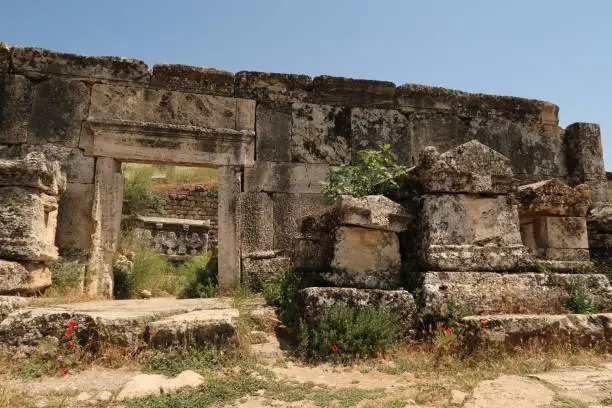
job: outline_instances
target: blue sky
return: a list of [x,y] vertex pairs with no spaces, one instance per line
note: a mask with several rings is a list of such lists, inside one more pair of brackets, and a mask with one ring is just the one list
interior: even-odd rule
[[333,75],[394,81],[397,85],[408,82],[435,85],[475,92],[503,94],[548,100],[560,105],[561,126],[578,121],[601,123],[606,167],[612,171],[612,23],[612,0],[528,0],[371,0],[218,0],[102,0],[3,0],[1,5],[0,40],[12,45],[35,46],[74,53],[136,57],[148,63],[167,62],[214,67],[232,71],[249,70]]

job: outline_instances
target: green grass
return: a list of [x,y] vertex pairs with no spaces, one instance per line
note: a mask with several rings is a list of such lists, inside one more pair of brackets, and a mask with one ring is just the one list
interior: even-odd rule
[[201,373],[205,372],[223,365],[225,361],[223,355],[218,349],[213,347],[204,349],[190,347],[184,348],[175,348],[163,351],[157,351],[150,357],[146,363],[146,371],[163,374],[169,376],[175,376],[186,370],[192,370]]
[[127,163],[122,165],[122,171],[127,181],[136,179],[157,185],[175,185],[197,183],[205,184],[210,186],[218,184],[218,170],[213,168],[176,166],[168,165],[155,165],[131,163]]
[[557,408],[588,408],[588,404],[578,400],[566,397],[558,396],[557,395],[554,399],[554,407]]

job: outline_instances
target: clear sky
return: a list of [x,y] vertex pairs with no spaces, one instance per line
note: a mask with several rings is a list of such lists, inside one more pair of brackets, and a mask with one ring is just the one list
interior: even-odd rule
[[435,85],[475,92],[512,95],[547,100],[560,105],[561,126],[580,121],[601,123],[606,169],[612,169],[612,1],[608,0],[321,0],[147,0],[0,0],[0,40],[13,45],[38,46],[59,51],[92,55],[113,55],[139,58],[148,63],[167,62],[214,67],[232,71],[247,70],[333,75],[394,81],[397,85],[408,82]]

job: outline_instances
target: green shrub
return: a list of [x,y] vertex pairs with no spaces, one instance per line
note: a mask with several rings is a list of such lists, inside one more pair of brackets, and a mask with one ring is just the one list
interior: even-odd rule
[[288,326],[294,326],[298,323],[296,318],[297,314],[295,298],[298,291],[309,286],[313,286],[314,282],[310,275],[304,271],[294,269],[281,272],[270,279],[262,283],[262,293],[268,305],[279,308],[281,321]]
[[394,345],[401,339],[403,331],[401,324],[396,316],[384,308],[365,307],[361,308],[354,308],[343,305],[334,305],[324,312],[318,321],[306,329],[303,325],[300,329],[298,350],[306,354],[301,356],[315,360],[330,357],[337,359],[349,357],[372,357]]
[[585,288],[581,285],[575,284],[570,287],[570,292],[568,297],[564,302],[564,307],[568,309],[577,314],[592,314],[598,312],[591,298],[588,294]]
[[387,194],[398,188],[397,178],[406,173],[407,167],[397,164],[397,155],[390,150],[390,144],[381,145],[379,150],[362,150],[357,152],[358,162],[355,166],[345,165],[332,167],[323,185],[322,190],[325,203],[329,205],[334,203],[341,195],[347,195],[359,197],[376,194]]
[[127,230],[133,227],[135,217],[139,215],[161,215],[165,214],[164,207],[168,200],[167,196],[163,194],[151,191],[152,179],[155,170],[152,166],[134,165],[124,165],[122,169],[125,177],[124,187],[122,217],[122,229]]
[[183,298],[206,298],[215,297],[219,295],[217,260],[215,259],[211,261],[211,253],[206,254],[193,257],[178,266],[178,274],[185,277],[187,284],[182,290],[179,296]]
[[161,351],[156,351],[148,360],[146,364],[147,371],[164,374],[170,376],[175,376],[186,370],[193,370],[197,372],[203,372],[216,367],[221,364],[222,357],[221,351],[214,347],[205,348],[185,347],[179,347]]

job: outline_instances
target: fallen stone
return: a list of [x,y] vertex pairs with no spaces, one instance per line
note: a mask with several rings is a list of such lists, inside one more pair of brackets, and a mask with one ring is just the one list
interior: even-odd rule
[[166,378],[165,376],[157,374],[142,374],[136,376],[129,381],[118,394],[116,398],[117,401],[122,401],[135,398],[140,398],[152,395],[157,395],[161,394],[163,383]]
[[277,316],[275,307],[266,306],[268,307],[258,307],[254,309],[251,313],[251,320],[254,324],[257,330],[260,330],[266,332],[271,330],[275,327],[281,323]]
[[584,217],[591,203],[590,198],[588,185],[580,185],[575,187],[571,187],[557,179],[550,179],[518,187],[517,196],[520,203],[519,212],[521,217],[537,215]]
[[371,195],[362,197],[341,196],[340,198],[329,211],[338,217],[338,223],[342,225],[350,225],[373,229],[377,229],[399,233],[407,230],[408,223],[412,220],[406,209],[399,204],[382,195]]
[[163,394],[168,394],[176,392],[184,388],[196,388],[204,383],[204,378],[197,373],[191,370],[187,370],[182,372],[174,378],[170,379],[165,379],[162,381],[161,392]]
[[91,399],[91,395],[89,393],[85,392],[82,392],[78,394],[76,398],[76,401],[81,402],[83,402]]
[[569,369],[562,369],[531,375],[530,376],[548,385],[564,397],[570,398],[592,406],[607,398],[612,398],[612,389],[610,385],[612,382],[612,371],[602,367],[573,367]]
[[450,403],[453,405],[461,406],[464,402],[468,395],[468,394],[462,391],[456,390],[451,390],[451,398]]
[[505,408],[510,406],[516,408],[550,408],[553,404],[555,393],[540,383],[536,380],[512,375],[506,375],[493,380],[487,381],[483,381],[477,385],[473,392],[472,397],[463,405],[467,408]]
[[296,304],[299,315],[309,323],[313,323],[317,321],[326,309],[338,304],[356,308],[363,307],[385,308],[397,316],[400,321],[407,324],[410,329],[417,321],[417,310],[416,305],[412,296],[408,291],[402,290],[389,290],[367,289],[322,287],[311,287],[299,291],[296,296]]
[[9,314],[14,311],[22,308],[27,307],[30,302],[30,300],[26,298],[15,296],[0,296],[0,322]]
[[98,393],[95,397],[96,400],[99,401],[110,401],[112,397],[112,393],[108,391],[105,390]]
[[506,313],[545,314],[568,313],[563,304],[574,287],[580,287],[600,312],[612,312],[612,287],[604,274],[569,274],[519,273],[515,274],[484,272],[425,272],[423,276],[422,292],[425,305],[423,313],[444,315],[458,308],[464,314],[493,314]]
[[195,311],[183,314],[171,316],[165,319],[154,321],[149,324],[150,343],[155,347],[160,348],[189,344],[196,346],[208,345],[212,344],[218,346],[224,344],[236,334],[238,318],[238,311],[235,309],[218,309],[216,310],[205,310]]
[[0,260],[0,295],[8,295],[12,294],[25,295],[32,295],[43,291],[52,285],[52,276],[51,271],[48,266],[42,263],[22,263]]

